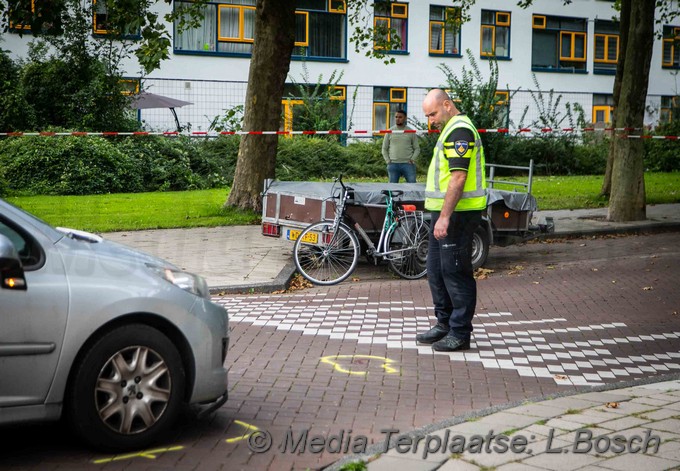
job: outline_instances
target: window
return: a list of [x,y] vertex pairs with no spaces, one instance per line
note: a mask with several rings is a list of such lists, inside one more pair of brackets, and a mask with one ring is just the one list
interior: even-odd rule
[[680,27],[664,25],[663,30],[663,35],[662,68],[680,68]]
[[607,125],[611,124],[614,108],[613,95],[597,94],[593,94],[593,101],[592,120],[593,124]]
[[126,96],[130,96],[138,94],[140,90],[140,79],[121,79],[120,82],[123,89],[121,93]]
[[3,219],[0,214],[0,233],[9,239],[14,246],[21,261],[25,271],[31,271],[40,268],[44,260],[44,255],[41,247],[32,237],[19,227],[14,225],[11,221]]
[[28,2],[25,0],[22,2],[15,2],[15,3],[9,14],[9,30],[14,32],[25,31],[31,31],[33,25],[40,28],[41,31],[46,34],[61,34],[61,16],[58,8],[54,6],[54,0],[30,0],[30,11],[28,8]]
[[676,96],[661,96],[660,118],[659,119],[660,123],[668,123],[672,122],[680,117],[680,97]]
[[[19,9],[13,10],[11,16],[15,16],[22,17],[27,20],[35,14],[35,0],[31,0],[31,6],[30,11],[20,11]],[[10,30],[14,30],[16,31],[20,30],[29,31],[31,30],[30,21],[26,21],[16,22],[10,20],[9,25]]]
[[[199,53],[218,53],[244,55],[251,55],[254,41],[255,7],[256,0],[223,0],[209,3],[203,7],[203,23],[198,27],[178,33],[176,24],[174,39],[174,48],[176,52]],[[346,2],[335,0],[298,0],[295,21],[295,46],[293,52],[293,58],[346,59]],[[188,7],[190,2],[174,2],[176,11]]]
[[254,40],[254,29],[255,7],[243,5],[218,5],[218,41],[252,43]]
[[498,11],[482,10],[481,31],[481,42],[480,53],[482,57],[510,58],[510,23],[511,13]]
[[587,19],[537,15],[534,15],[532,23],[533,27],[532,42],[532,70],[537,71],[582,72],[586,72],[586,49]]
[[298,0],[298,10],[296,14],[296,26],[295,47],[293,51],[293,58],[346,59],[346,7],[345,2],[339,2],[331,0]]
[[613,74],[615,73],[619,55],[619,24],[611,21],[595,20],[594,49],[594,73],[606,73]]
[[407,92],[406,88],[374,87],[373,108],[373,130],[380,130],[388,129],[395,124],[394,114],[400,109],[406,111]]
[[375,37],[374,46],[375,49],[384,49],[385,42],[393,42],[389,52],[407,52],[408,4],[384,1],[376,1],[374,4],[374,33]]
[[501,126],[505,127],[509,127],[510,109],[510,91],[496,91],[495,94],[496,101],[493,107],[495,109],[498,111],[497,118]]
[[309,12],[305,11],[296,11],[295,16],[295,41],[294,45],[300,47],[304,47],[309,45]]
[[346,5],[346,1],[344,0],[329,0],[329,2],[328,11],[336,13],[346,13],[347,8]]
[[460,45],[461,39],[460,26],[460,9],[440,6],[430,6],[429,37],[429,53],[432,55],[438,55],[461,56],[461,49]]
[[137,37],[141,34],[139,28],[134,28],[128,25],[122,23],[116,24],[112,24],[109,14],[106,0],[92,0],[93,14],[93,30],[94,34],[103,35],[119,35],[123,37]]

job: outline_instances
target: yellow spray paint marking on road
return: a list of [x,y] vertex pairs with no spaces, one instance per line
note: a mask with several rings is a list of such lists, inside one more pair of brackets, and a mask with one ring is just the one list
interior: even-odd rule
[[224,441],[227,443],[233,443],[245,439],[254,432],[259,430],[259,428],[255,426],[249,424],[238,420],[234,420],[234,424],[235,423],[245,428],[247,430],[241,436],[233,438],[227,439]]
[[345,360],[349,359],[351,363],[366,364],[369,362],[361,360],[382,360],[383,362],[381,366],[386,374],[394,374],[398,373],[398,370],[390,366],[391,363],[395,363],[395,361],[385,357],[366,355],[332,355],[330,356],[322,357],[320,362],[332,365],[336,371],[353,375],[367,375],[369,371],[353,371],[341,365],[337,360]]
[[160,448],[152,450],[147,450],[135,453],[128,454],[124,455],[117,455],[113,457],[94,460],[93,461],[94,464],[101,464],[137,458],[156,459],[157,455],[163,453],[182,450],[185,447],[181,446],[176,446],[174,447],[164,448]]

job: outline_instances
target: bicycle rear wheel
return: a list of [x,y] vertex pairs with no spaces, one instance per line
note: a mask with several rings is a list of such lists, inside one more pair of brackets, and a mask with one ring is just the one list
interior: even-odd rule
[[418,279],[424,277],[427,271],[427,255],[429,244],[429,229],[427,223],[415,224],[411,221],[406,224],[401,223],[390,233],[387,243],[388,251],[396,253],[388,254],[389,265],[391,270],[401,277],[407,279]]
[[345,280],[355,269],[360,253],[359,242],[353,231],[346,224],[341,224],[335,232],[333,222],[320,221],[312,224],[302,231],[295,243],[293,251],[295,264],[300,274],[312,283],[320,285],[333,285]]

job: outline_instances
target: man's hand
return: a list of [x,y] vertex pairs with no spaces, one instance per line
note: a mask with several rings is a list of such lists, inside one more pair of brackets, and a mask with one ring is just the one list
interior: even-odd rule
[[440,216],[437,221],[434,228],[434,236],[437,240],[441,240],[447,236],[449,223],[450,221],[449,217],[442,217]]

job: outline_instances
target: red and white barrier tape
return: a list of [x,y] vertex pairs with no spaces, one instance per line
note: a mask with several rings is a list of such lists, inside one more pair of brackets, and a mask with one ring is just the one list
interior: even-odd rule
[[[346,135],[350,137],[361,137],[374,135],[397,134],[424,134],[439,133],[439,130],[387,130],[332,130],[318,131],[314,130],[302,131],[233,131],[211,132],[207,131],[177,132],[85,132],[81,131],[67,132],[0,132],[0,137],[61,136],[93,136],[98,137],[139,136],[174,136],[203,137],[216,137],[226,135],[281,135],[285,136],[300,135]],[[493,129],[478,129],[478,133],[525,134],[536,134],[540,135],[553,134],[568,134],[590,132],[618,132],[623,133],[620,138],[680,140],[680,136],[644,135],[626,134],[641,130],[634,128],[522,128],[517,129],[501,128]]]

